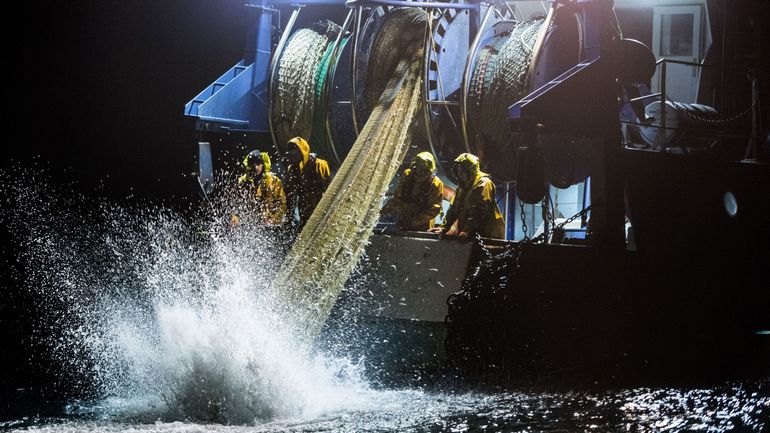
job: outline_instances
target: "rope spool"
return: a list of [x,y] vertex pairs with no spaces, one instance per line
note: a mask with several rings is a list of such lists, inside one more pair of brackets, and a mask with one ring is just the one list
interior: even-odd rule
[[[353,44],[349,34],[342,38],[338,49],[339,54],[336,60],[336,64],[330,64],[330,78],[327,84],[328,91],[326,105],[328,109],[325,126],[330,144],[334,153],[333,158],[329,160],[339,167],[357,139],[354,123],[351,101],[353,96],[352,89],[352,78],[350,74],[352,57],[351,53]],[[333,58],[330,62],[334,62]]]
[[[273,84],[275,91],[271,109],[278,151],[282,153],[286,142],[297,135],[309,138],[313,151],[338,166],[350,150],[355,137],[350,118],[344,111],[348,107],[342,107],[334,102],[347,92],[337,90],[340,86],[348,87],[341,82],[347,71],[335,75],[328,73],[347,63],[349,56],[341,55],[333,56],[334,42],[341,30],[340,26],[328,20],[324,20],[297,31],[291,36],[278,62],[277,78]],[[381,18],[364,27],[362,39],[370,45],[363,47],[365,67],[358,65],[359,73],[364,80],[358,93],[358,118],[361,123],[365,122],[389,81],[403,52],[417,52],[421,50],[426,20],[425,13],[421,8],[399,8],[386,12],[378,8],[379,16],[374,12],[369,16]],[[342,37],[339,52],[350,46],[349,37]],[[331,76],[334,81],[329,87],[325,82]]]
[[300,29],[292,35],[278,62],[277,77],[274,83],[274,99],[271,103],[271,114],[273,121],[277,148],[280,153],[285,152],[285,142],[296,136],[308,137],[314,150],[324,157],[331,154],[323,127],[323,120],[316,109],[320,105],[333,43],[340,31],[340,26],[327,19],[316,23],[307,28]]
[[426,13],[420,8],[396,8],[385,13],[378,21],[366,26],[363,31],[373,33],[373,37],[365,35],[361,38],[371,40],[371,45],[368,50],[368,56],[362,59],[367,64],[358,66],[364,81],[362,91],[359,97],[359,120],[365,122],[385,89],[401,57],[404,52],[421,52],[426,22]]
[[500,180],[509,181],[515,179],[517,159],[516,145],[508,121],[507,108],[529,92],[529,69],[533,54],[533,49],[543,22],[542,20],[515,22],[506,21],[496,23],[496,35],[485,42],[481,48],[473,71],[468,99],[468,119],[469,139],[483,165],[483,169],[492,173]]
[[714,108],[701,104],[666,101],[665,118],[666,131],[662,129],[663,123],[663,109],[660,101],[655,101],[645,106],[645,115],[656,120],[649,126],[643,126],[639,128],[642,138],[649,146],[657,148],[663,146],[665,149],[686,141],[688,147],[709,147],[713,141],[713,132],[719,124],[719,115]]
[[[469,54],[473,45],[468,43],[478,38],[480,42],[493,36],[493,24],[505,19],[513,11],[499,3],[495,5],[482,3],[479,6],[479,15],[482,19],[478,35],[471,34],[473,18],[467,10],[445,9],[431,9],[426,48],[426,62],[424,70],[425,110],[425,117],[428,121],[426,133],[432,150],[436,158],[440,174],[443,178],[452,161],[461,153],[474,151],[465,142],[463,129],[464,115],[462,107],[466,70]],[[453,185],[452,181],[446,178],[445,185]]]

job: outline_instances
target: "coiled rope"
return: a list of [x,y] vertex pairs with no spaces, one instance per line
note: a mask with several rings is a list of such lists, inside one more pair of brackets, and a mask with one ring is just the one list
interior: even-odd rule
[[[468,126],[471,145],[476,145],[478,156],[487,167],[497,161],[511,161],[506,166],[515,167],[516,151],[511,147],[512,133],[507,118],[507,108],[527,94],[529,87],[528,71],[533,55],[533,47],[544,20],[518,22],[510,33],[504,33],[496,37],[488,44],[480,49],[471,79],[468,97]],[[504,171],[486,168],[495,173]]]
[[370,54],[366,74],[364,97],[367,113],[376,105],[393,74],[405,51],[415,52],[423,40],[425,31],[426,14],[421,8],[400,8],[389,12],[380,29]]
[[327,19],[297,31],[288,42],[278,62],[277,80],[272,107],[273,124],[278,150],[283,152],[285,143],[296,135],[309,138],[314,150],[327,159],[330,154],[323,125],[322,112],[319,108],[334,41],[341,30],[340,26]]

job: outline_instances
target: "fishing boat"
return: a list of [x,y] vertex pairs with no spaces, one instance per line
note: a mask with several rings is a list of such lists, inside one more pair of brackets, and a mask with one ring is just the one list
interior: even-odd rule
[[[297,47],[308,46],[320,53],[309,89],[315,107],[300,129],[333,166],[340,167],[373,110],[371,93],[382,88],[383,53],[418,49],[423,57],[421,115],[416,121],[417,147],[434,152],[449,199],[455,186],[444,168],[460,152],[476,153],[495,180],[506,221],[506,239],[461,241],[425,233],[400,232],[383,223],[374,230],[362,260],[344,288],[321,338],[323,344],[366,360],[376,378],[414,381],[449,376],[498,383],[558,377],[608,385],[667,377],[696,378],[767,374],[770,363],[770,280],[763,268],[770,262],[767,190],[769,185],[767,116],[760,108],[767,100],[767,53],[761,53],[761,13],[767,10],[754,2],[691,2],[615,0],[512,1],[492,3],[379,0],[311,1],[300,6],[280,0],[251,1],[256,27],[243,59],[184,106],[198,133],[199,181],[205,193],[216,187],[215,174],[226,158],[210,137],[239,131],[253,132],[270,141],[278,152],[297,122],[281,92],[299,92],[281,79],[296,72]],[[406,7],[424,11],[425,38],[407,43],[393,35],[407,25],[396,21]],[[300,11],[322,6],[330,21],[304,23]]]

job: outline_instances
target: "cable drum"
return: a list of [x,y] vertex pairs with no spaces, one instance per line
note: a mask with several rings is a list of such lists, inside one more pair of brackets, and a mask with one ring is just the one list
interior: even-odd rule
[[714,129],[717,129],[719,116],[714,108],[701,104],[666,101],[665,118],[666,131],[662,130],[663,122],[663,109],[660,101],[655,101],[645,106],[645,114],[649,117],[655,119],[653,123],[639,128],[643,140],[650,146],[657,148],[662,146],[666,148],[674,146],[680,143],[687,143],[687,147],[709,147],[713,142]]
[[328,140],[334,155],[329,161],[337,166],[341,165],[345,157],[349,152],[357,137],[351,106],[352,94],[352,77],[350,73],[352,58],[351,52],[353,44],[351,35],[347,34],[340,40],[336,62],[330,59],[327,87],[328,91],[324,103],[328,110],[325,121],[325,126]]
[[[395,8],[389,10],[379,17],[378,21],[363,31],[375,32],[370,38],[371,43],[365,65],[359,69],[359,76],[364,77],[363,87],[358,90],[358,118],[363,121],[367,120],[380,99],[402,58],[407,54],[423,53],[428,14],[422,8]],[[411,141],[413,145],[407,151],[405,160],[410,160],[417,152],[429,150],[425,133],[424,120],[421,115],[412,120],[416,125],[411,131]],[[364,34],[362,38],[366,39],[368,35]]]
[[312,111],[312,129],[310,135],[310,141],[318,153],[327,160],[331,160],[334,155],[334,152],[328,140],[325,127],[326,111],[327,110],[325,94],[326,88],[326,82],[330,65],[334,43],[329,43],[322,59],[316,70],[314,101],[314,108]]
[[314,115],[321,117],[317,109],[322,96],[332,45],[340,31],[340,26],[327,19],[313,24],[307,28],[300,29],[291,36],[278,62],[277,71],[277,78],[272,84],[274,91],[274,99],[270,104],[277,148],[282,154],[285,150],[285,143],[293,137],[298,136],[309,138],[314,149],[324,157],[331,154],[326,143],[326,135],[323,129],[323,119],[314,119]]
[[485,43],[480,50],[472,75],[468,98],[468,125],[470,145],[474,145],[485,170],[495,174],[499,180],[510,181],[515,179],[517,152],[508,120],[507,108],[529,93],[529,69],[533,56],[533,49],[544,20],[515,22],[505,21],[496,24],[496,35]]
[[446,173],[452,162],[460,153],[476,151],[471,149],[464,136],[465,125],[462,103],[467,95],[463,95],[466,78],[465,74],[469,55],[473,45],[468,43],[476,39],[485,40],[494,35],[493,24],[506,19],[506,14],[512,13],[509,8],[500,8],[501,4],[495,5],[481,3],[477,14],[483,18],[477,35],[472,34],[473,18],[468,10],[444,9],[431,9],[426,45],[426,64],[424,68],[425,111],[424,116],[428,121],[426,133],[431,149],[436,157],[439,175],[444,179],[446,186],[455,186]]
[[[479,121],[485,116],[490,115],[496,111],[491,98],[492,81],[495,76],[496,60],[503,46],[507,41],[511,31],[507,31],[492,38],[479,50],[470,81],[469,91],[467,99],[468,109],[468,116],[469,138],[474,149],[477,153],[479,137],[483,135],[480,129]],[[500,23],[494,26],[497,29],[515,26],[515,23],[509,21]]]
[[363,96],[364,105],[360,108],[365,114],[361,119],[366,119],[385,89],[405,51],[414,53],[421,51],[424,38],[427,17],[425,11],[420,8],[397,8],[386,13],[378,30],[371,49],[366,69]]

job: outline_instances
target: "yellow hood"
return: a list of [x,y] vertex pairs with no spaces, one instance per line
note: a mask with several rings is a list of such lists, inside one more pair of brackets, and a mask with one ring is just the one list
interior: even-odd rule
[[304,138],[300,137],[296,137],[292,139],[287,142],[298,147],[300,151],[302,156],[302,160],[299,165],[300,170],[303,169],[309,158],[310,152],[310,146],[308,142]]
[[[263,169],[263,173],[268,173],[271,169],[271,161],[268,154],[264,152],[260,152],[262,160],[264,165]],[[250,153],[243,159],[243,165],[247,173],[251,171],[251,161],[252,153]]]
[[463,153],[457,157],[454,161],[456,165],[459,165],[460,170],[469,175],[468,178],[473,181],[466,185],[459,185],[463,187],[470,187],[477,183],[480,178],[487,175],[481,172],[479,159],[475,155],[468,153]]
[[436,171],[436,167],[435,160],[433,156],[430,152],[421,152],[415,156],[413,160],[411,165],[412,167],[419,166],[433,173]]

